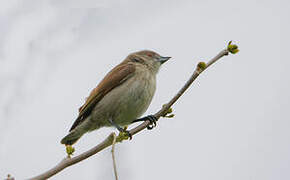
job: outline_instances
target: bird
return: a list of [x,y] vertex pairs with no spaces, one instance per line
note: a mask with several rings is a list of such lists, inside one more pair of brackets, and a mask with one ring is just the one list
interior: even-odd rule
[[[129,133],[124,127],[136,122],[148,120],[152,123],[146,128],[152,129],[156,123],[156,116],[151,115],[140,118],[149,106],[155,93],[156,87],[156,76],[162,64],[169,60],[172,57],[164,57],[153,51],[149,50],[142,50],[130,54],[119,64],[112,69],[91,92],[84,104],[80,107],[78,116],[71,127],[68,134],[61,140],[61,144],[68,145],[73,145],[86,133],[99,129],[102,127],[115,127],[121,132]],[[133,137],[129,134],[130,138]]]

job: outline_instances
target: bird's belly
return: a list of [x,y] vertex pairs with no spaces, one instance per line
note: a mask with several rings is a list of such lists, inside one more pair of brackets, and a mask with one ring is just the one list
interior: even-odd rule
[[146,111],[150,104],[154,94],[155,90],[155,82],[153,83],[149,81],[145,81],[138,80],[140,81],[136,81],[128,82],[127,91],[123,92],[119,98],[118,103],[118,107],[116,107],[115,111],[112,118],[116,123],[122,126],[130,124],[131,122],[139,117]]
[[154,76],[146,72],[143,76],[139,76],[139,79],[136,79],[136,77],[132,77],[119,86],[110,91],[96,106],[93,111],[91,118],[92,126],[92,131],[95,126],[101,127],[102,126],[111,126],[108,120],[111,119],[117,124],[121,126],[129,125],[132,121],[141,116],[147,109],[152,99],[155,92],[155,76]]

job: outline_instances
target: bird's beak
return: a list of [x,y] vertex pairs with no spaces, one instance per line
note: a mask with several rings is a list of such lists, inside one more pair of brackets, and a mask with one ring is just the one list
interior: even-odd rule
[[158,59],[158,61],[162,64],[169,60],[171,57],[164,57],[160,56]]

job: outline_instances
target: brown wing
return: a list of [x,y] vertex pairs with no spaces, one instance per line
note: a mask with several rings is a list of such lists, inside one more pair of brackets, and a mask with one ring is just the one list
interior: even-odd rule
[[90,94],[83,106],[82,105],[79,109],[79,115],[73,124],[70,130],[71,131],[85,120],[85,118],[89,116],[96,104],[109,92],[116,87],[120,85],[130,78],[136,70],[132,64],[125,64],[121,63],[109,72],[99,84]]

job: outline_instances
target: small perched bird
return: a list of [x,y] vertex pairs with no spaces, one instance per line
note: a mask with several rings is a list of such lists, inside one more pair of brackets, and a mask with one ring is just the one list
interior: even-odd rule
[[138,119],[147,109],[154,95],[156,87],[156,75],[161,65],[171,58],[169,57],[163,57],[152,51],[144,50],[130,54],[125,60],[111,70],[98,85],[95,89],[93,89],[83,106],[79,107],[79,114],[77,118],[70,129],[69,134],[62,139],[60,143],[67,145],[72,145],[85,133],[107,126],[113,126],[122,132],[128,132],[123,127],[135,122],[148,120],[151,122],[151,126],[147,127],[148,129],[152,128],[152,124],[155,124],[156,118],[151,115]]

